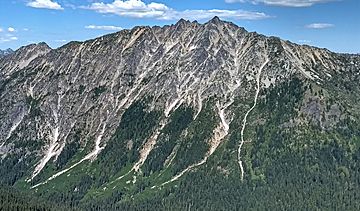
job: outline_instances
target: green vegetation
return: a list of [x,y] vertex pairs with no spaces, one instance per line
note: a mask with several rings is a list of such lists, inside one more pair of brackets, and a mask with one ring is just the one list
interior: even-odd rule
[[143,142],[150,137],[158,123],[159,122],[160,112],[154,111],[147,111],[145,102],[136,102],[126,110],[115,133],[105,148],[96,161],[96,165],[102,170],[98,174],[98,186],[108,182],[111,175],[115,175],[124,167],[132,163],[136,162],[139,156],[139,150]]
[[79,87],[78,93],[81,95],[82,94],[83,94],[86,88],[86,86],[81,84]]
[[195,120],[190,124],[187,130],[187,134],[184,139],[181,143],[175,157],[173,169],[174,169],[174,175],[185,169],[186,167],[199,161],[203,159],[205,155],[209,148],[207,142],[211,137],[213,135],[213,131],[219,119],[218,115],[214,112],[215,107],[212,101],[208,101],[205,105],[203,109],[199,114]]
[[170,122],[166,125],[162,131],[162,136],[160,136],[157,142],[155,149],[151,151],[151,152],[142,169],[145,176],[149,176],[152,173],[158,171],[162,169],[166,160],[172,152],[174,148],[184,137],[181,137],[182,132],[186,129],[193,119],[193,111],[191,108],[181,107],[171,114],[170,118]]
[[[102,93],[106,91],[106,87],[104,86],[100,86],[93,89],[95,90],[93,90],[94,96],[93,94],[92,99],[97,99]],[[81,86],[79,89],[79,93],[80,92],[82,93],[85,88],[86,87]]]
[[[144,142],[150,138],[165,118],[160,110],[148,110],[148,99],[134,103],[124,113],[115,132],[98,158],[94,162],[87,161],[34,191],[19,181],[23,181],[27,168],[23,162],[17,163],[17,157],[7,157],[1,161],[0,176],[2,183],[24,188],[29,192],[45,200],[55,201],[70,207],[86,210],[250,210],[360,210],[360,202],[360,132],[358,103],[349,98],[350,94],[348,90],[337,85],[337,77],[331,85],[323,86],[293,77],[289,80],[269,89],[262,91],[258,104],[249,116],[245,132],[245,138],[248,142],[244,145],[242,158],[245,165],[245,180],[241,182],[237,159],[237,148],[240,138],[240,130],[244,114],[252,103],[252,96],[246,99],[236,99],[232,108],[234,113],[228,136],[205,164],[187,173],[179,180],[162,187],[160,185],[190,165],[197,162],[203,158],[209,147],[207,143],[220,119],[212,100],[207,101],[200,113],[194,121],[194,111],[191,107],[182,106],[172,113],[161,133],[154,148],[139,173],[131,172],[120,180],[119,177],[125,175],[139,158],[139,150]],[[80,158],[78,140],[82,135],[80,130],[76,130],[73,135],[74,142],[67,146],[54,165],[48,165],[37,181],[42,181],[54,172],[67,167]],[[11,200],[3,202],[4,206],[33,206],[25,203],[12,198],[12,193],[6,192]],[[341,114],[331,114],[330,109],[336,106]],[[172,154],[172,162],[165,163]],[[27,164],[32,165],[34,161],[30,159]],[[332,123],[324,127],[326,121]],[[359,90],[351,87],[351,91]],[[45,201],[45,211],[48,205]],[[358,100],[358,95],[353,96]],[[334,86],[339,88],[326,87]]]
[[9,186],[0,186],[0,210],[8,211],[15,210],[30,210],[43,211],[52,210],[56,211],[63,210],[78,210],[76,209],[59,205],[55,203],[41,199],[32,195],[28,195],[25,193],[19,191]]

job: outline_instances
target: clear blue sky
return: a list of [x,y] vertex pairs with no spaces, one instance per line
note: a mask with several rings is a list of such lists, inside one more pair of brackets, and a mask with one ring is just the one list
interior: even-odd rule
[[162,25],[174,23],[181,17],[192,20],[196,19],[200,22],[205,22],[216,15],[222,19],[231,21],[251,31],[256,31],[263,34],[277,36],[298,43],[324,47],[336,52],[360,53],[360,0],[150,0],[21,0],[0,0],[0,49],[11,48],[16,49],[21,46],[42,41],[48,43],[51,47],[56,48],[72,40],[85,40],[116,31],[122,28],[131,28],[137,25]]

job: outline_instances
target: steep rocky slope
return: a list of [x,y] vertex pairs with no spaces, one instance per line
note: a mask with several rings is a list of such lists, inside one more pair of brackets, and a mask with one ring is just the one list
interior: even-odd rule
[[[286,155],[297,152],[300,157],[306,154],[306,149],[331,145],[327,138],[329,134],[340,143],[340,149],[350,151],[345,154],[350,157],[358,153],[359,129],[359,78],[360,56],[336,54],[325,49],[296,44],[273,37],[267,37],[244,29],[229,22],[221,21],[216,17],[205,24],[181,20],[174,25],[159,27],[137,27],[83,42],[71,42],[57,49],[51,49],[44,43],[22,47],[12,54],[0,59],[0,150],[1,160],[0,181],[26,191],[36,192],[49,200],[59,198],[85,204],[95,198],[114,198],[113,204],[131,201],[135,195],[145,199],[148,192],[156,192],[187,176],[191,172],[206,168],[215,169],[218,174],[239,182],[239,187],[252,181],[266,181],[276,175],[273,171],[269,176],[270,165],[284,165],[275,161],[286,156],[274,150],[279,145],[290,150]],[[349,166],[339,164],[335,157],[336,169]],[[313,139],[305,138],[312,134]]]
[[0,48],[0,57],[4,57],[5,56],[13,53],[14,51],[10,48],[9,48],[5,50],[1,50]]

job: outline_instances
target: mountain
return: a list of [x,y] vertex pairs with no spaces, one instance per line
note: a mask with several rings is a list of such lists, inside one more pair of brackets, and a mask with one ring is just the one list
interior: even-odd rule
[[53,50],[44,43],[28,45],[0,59],[0,182],[26,194],[78,209],[125,210],[216,210],[331,209],[358,210],[360,206],[360,149],[360,56],[334,53],[328,50],[289,42],[276,37],[266,37],[215,17],[206,23],[191,22],[182,19],[175,24],[161,27],[140,26],[83,42],[72,42]]
[[0,57],[2,57],[13,53],[14,51],[11,49],[9,48],[5,50],[1,50],[0,48]]

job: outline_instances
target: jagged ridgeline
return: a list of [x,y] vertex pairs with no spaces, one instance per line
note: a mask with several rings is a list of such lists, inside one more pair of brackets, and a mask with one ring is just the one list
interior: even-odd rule
[[[165,210],[203,209],[208,210],[273,210],[284,209],[307,210],[319,209],[360,210],[360,56],[337,54],[324,49],[295,44],[275,37],[267,37],[215,18],[204,24],[182,20],[175,24],[161,27],[137,27],[83,42],[71,42],[57,49],[51,49],[44,43],[26,46],[0,59],[0,182],[28,195],[49,203],[44,209],[59,209],[53,202],[76,209]],[[9,201],[16,201],[29,208],[31,204],[23,204],[23,198],[9,189],[0,197],[1,207],[17,206]],[[19,199],[9,200],[9,196]]]
[[5,50],[1,50],[0,48],[0,58],[4,56],[12,54],[14,51],[11,49],[9,48]]

